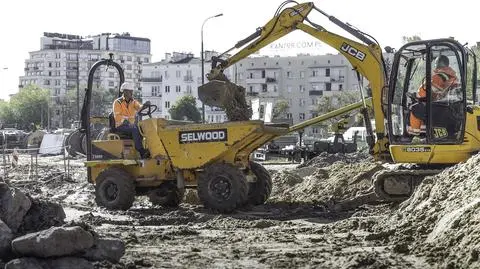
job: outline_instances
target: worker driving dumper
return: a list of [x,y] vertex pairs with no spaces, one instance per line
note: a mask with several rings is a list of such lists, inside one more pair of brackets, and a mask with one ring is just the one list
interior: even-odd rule
[[149,157],[149,151],[143,147],[142,142],[142,137],[138,128],[137,123],[136,113],[145,107],[150,105],[150,101],[145,102],[142,106],[138,101],[133,98],[133,85],[125,81],[121,86],[122,96],[116,99],[113,103],[113,110],[115,122],[115,127],[117,131],[126,134],[131,135],[134,141],[135,148],[140,154],[142,159],[145,159]]

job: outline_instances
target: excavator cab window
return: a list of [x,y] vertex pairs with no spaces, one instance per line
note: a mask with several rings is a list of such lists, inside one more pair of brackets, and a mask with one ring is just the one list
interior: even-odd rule
[[392,69],[390,80],[388,113],[389,129],[391,144],[462,144],[465,126],[466,92],[465,72],[466,68],[466,53],[463,47],[456,41],[449,39],[432,40],[412,42],[404,46],[396,53]]

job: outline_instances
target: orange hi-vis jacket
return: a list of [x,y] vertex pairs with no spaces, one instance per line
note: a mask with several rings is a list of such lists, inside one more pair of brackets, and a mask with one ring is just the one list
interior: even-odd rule
[[120,126],[126,119],[131,124],[135,123],[135,115],[137,111],[141,109],[141,104],[137,101],[134,99],[127,103],[127,102],[123,96],[118,98],[113,102],[113,109],[116,127]]

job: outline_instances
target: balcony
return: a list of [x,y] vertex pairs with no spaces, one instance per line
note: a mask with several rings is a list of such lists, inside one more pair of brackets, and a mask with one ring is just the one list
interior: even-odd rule
[[310,90],[309,92],[309,96],[323,96],[323,91],[321,90]]
[[247,84],[265,84],[267,82],[267,78],[247,78],[246,81]]
[[276,78],[268,77],[266,79],[266,83],[276,83],[277,82]]
[[162,77],[153,77],[149,78],[146,77],[142,78],[142,81],[145,82],[162,82]]
[[319,83],[324,83],[331,82],[332,78],[331,77],[319,76],[314,76],[316,77],[311,77],[309,78],[309,82],[316,83],[314,82]]
[[186,82],[193,82],[193,76],[184,76],[183,80]]
[[342,83],[345,81],[345,77],[343,76],[338,76],[340,77],[335,77],[337,78],[333,77],[331,78],[331,82]]
[[257,92],[247,92],[246,95],[249,96],[257,96],[260,94]]
[[263,91],[259,93],[259,96],[264,97],[279,97],[279,92],[277,91],[278,92],[270,91]]

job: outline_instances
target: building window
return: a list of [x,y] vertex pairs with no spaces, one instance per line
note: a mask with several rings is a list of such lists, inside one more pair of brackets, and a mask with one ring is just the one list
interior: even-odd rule
[[176,72],[176,78],[180,78],[181,76],[181,72],[182,71],[178,70]]
[[169,93],[170,91],[170,86],[166,85],[168,86],[165,86],[165,93]]
[[[305,71],[300,71],[300,78],[305,78]],[[302,63],[303,63],[303,62],[302,61]]]
[[300,107],[305,106],[305,102],[306,103],[305,99],[299,99],[299,105]]
[[274,85],[274,92],[277,92],[277,85]]
[[318,75],[318,71],[317,70],[313,70],[312,73],[312,77],[317,77]]
[[157,86],[152,86],[151,91],[151,96],[157,96],[158,92],[158,90]]
[[109,81],[108,84],[108,86],[113,87],[114,86],[114,82],[113,81]]
[[305,113],[299,113],[299,120],[305,120]]
[[287,115],[287,119],[292,119],[292,113],[287,113],[286,117]]
[[343,84],[339,84],[338,90],[340,91],[343,90]]
[[326,71],[325,74],[326,77],[330,77],[330,68],[326,68],[325,71]]
[[249,73],[249,77],[250,79],[254,78],[253,73]]
[[291,72],[289,71],[287,71],[287,78],[291,78],[292,76]]
[[132,57],[131,56],[127,56],[127,61],[132,61]]
[[176,92],[179,93],[181,92],[181,86],[180,85],[176,85]]
[[170,101],[165,101],[165,108],[168,108],[166,109],[170,108]]
[[52,67],[52,62],[49,62],[48,65],[48,67]]
[[325,87],[326,91],[331,91],[331,83],[325,83]]
[[187,85],[186,88],[187,94],[192,94],[192,86],[191,85]]
[[304,85],[300,85],[299,88],[299,90],[301,93],[305,92],[305,86]]
[[287,88],[287,92],[290,92],[288,93],[292,92],[292,86],[288,85]]
[[109,76],[110,78],[114,78],[114,72],[109,72]]
[[267,92],[267,84],[262,84],[262,92]]

